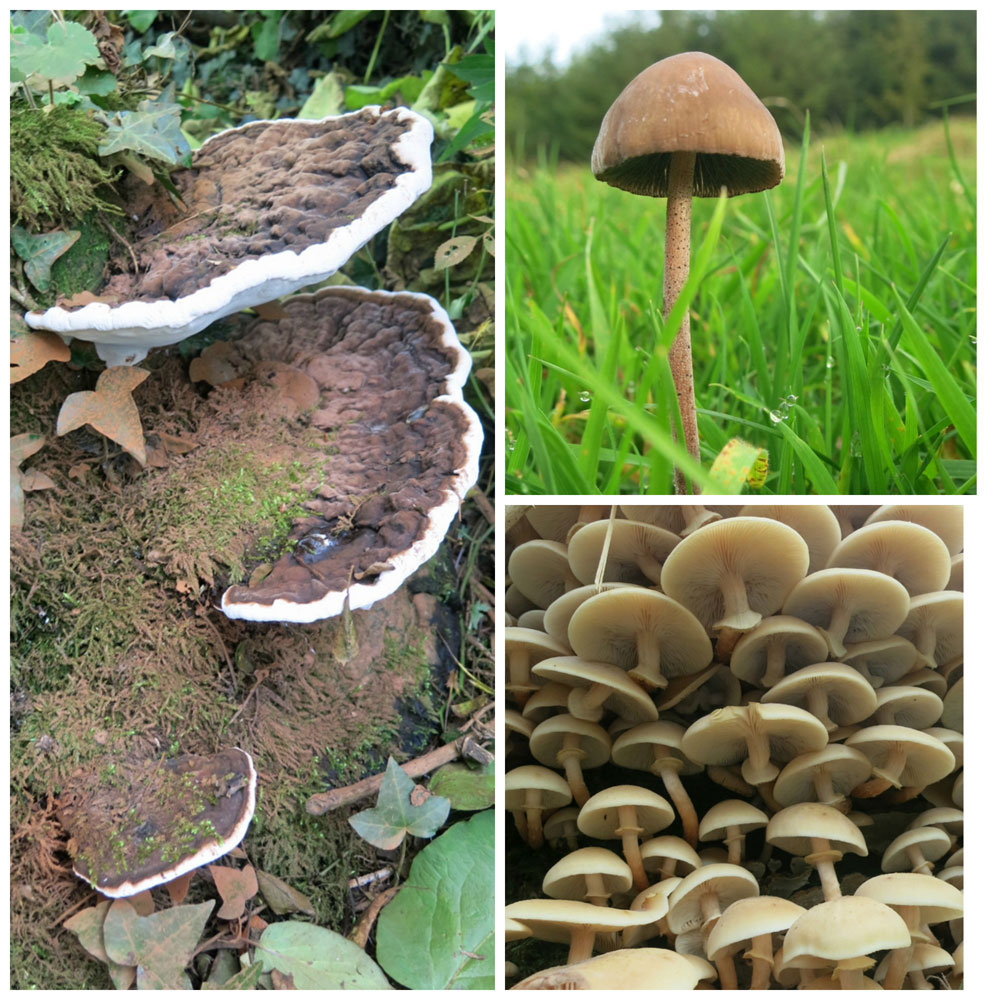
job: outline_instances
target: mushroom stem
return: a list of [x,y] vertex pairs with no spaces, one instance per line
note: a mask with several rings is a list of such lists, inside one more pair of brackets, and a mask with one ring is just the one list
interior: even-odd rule
[[679,770],[683,766],[681,761],[669,755],[665,747],[658,747],[653,750],[657,758],[653,767],[654,771],[658,772],[669,796],[681,818],[685,840],[695,849],[698,843],[698,828],[699,822],[695,808],[679,776]]
[[761,621],[762,615],[749,607],[746,582],[742,574],[735,571],[729,571],[722,575],[718,584],[724,603],[724,618],[714,625],[715,629],[728,628],[743,631],[751,629]]
[[575,801],[577,805],[582,806],[589,800],[590,794],[587,788],[582,774],[581,759],[586,756],[586,752],[580,747],[579,735],[575,733],[566,733],[563,738],[563,745],[557,755],[558,765],[563,769]]
[[572,965],[592,957],[596,934],[596,930],[590,926],[575,927],[571,933],[570,947],[566,965]]
[[820,879],[825,901],[829,902],[841,898],[842,895],[833,862],[841,860],[843,853],[831,848],[828,840],[824,838],[810,838],[813,853],[806,856],[804,860],[816,869]]
[[766,668],[760,682],[762,687],[769,688],[777,684],[785,676],[786,658],[786,643],[784,638],[776,637],[768,641],[766,647]]
[[[690,245],[690,219],[696,153],[674,151],[670,157],[665,242],[664,297],[663,314],[668,316],[689,277]],[[687,452],[696,462],[701,461],[695,403],[689,313],[686,309],[680,327],[669,351],[669,362],[681,415],[681,432],[674,428],[674,439],[683,438]],[[674,482],[676,495],[700,492],[696,484],[692,484],[689,492],[684,474],[675,466]]]
[[913,952],[913,934],[919,931],[919,907],[901,905],[895,908],[906,924],[911,936],[911,943],[906,947],[892,950],[889,955],[886,972],[883,982],[883,990],[902,990]]
[[770,986],[773,961],[773,945],[771,933],[767,933],[752,937],[752,947],[744,953],[744,958],[752,958],[752,976],[750,990],[767,990]]
[[641,891],[649,887],[649,881],[643,866],[639,846],[639,835],[644,829],[638,823],[637,811],[634,806],[619,806],[619,827],[615,831],[615,835],[621,837],[624,857],[632,872],[633,878],[633,889]]

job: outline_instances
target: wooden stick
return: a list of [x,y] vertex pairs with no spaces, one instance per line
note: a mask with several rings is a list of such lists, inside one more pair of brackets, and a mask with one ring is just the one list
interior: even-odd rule
[[[307,800],[306,811],[311,815],[317,816],[356,802],[376,793],[380,787],[384,774],[374,775],[348,786],[313,795]],[[448,763],[465,756],[464,749],[470,740],[475,741],[471,734],[465,734],[457,740],[403,764],[401,769],[411,778],[421,777]],[[491,739],[493,732],[493,722],[482,725]]]

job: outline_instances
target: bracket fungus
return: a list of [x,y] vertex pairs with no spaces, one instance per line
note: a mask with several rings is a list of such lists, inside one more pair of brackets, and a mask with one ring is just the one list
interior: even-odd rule
[[226,855],[242,841],[255,809],[256,772],[249,754],[233,747],[210,756],[185,755],[165,761],[155,760],[132,765],[118,763],[70,791],[61,802],[59,818],[70,834],[70,851],[74,856],[73,872],[107,897],[130,897],[171,880]]
[[304,505],[313,513],[293,528],[293,550],[282,555],[262,580],[229,588],[222,597],[221,608],[229,617],[254,621],[310,622],[340,614],[345,608],[364,609],[395,591],[412,572],[436,553],[466,493],[476,480],[483,433],[478,417],[463,400],[461,390],[472,364],[441,306],[425,295],[338,287],[285,300],[282,320],[254,320],[245,334],[230,345],[242,371],[252,371],[263,362],[292,365],[316,383],[319,401],[303,418],[302,440],[309,462],[322,466],[314,497]]
[[25,317],[30,327],[96,343],[99,356],[110,365],[138,364],[151,348],[177,343],[224,317],[329,278],[361,247],[405,210],[430,186],[432,127],[428,120],[404,107],[387,111],[373,107],[316,121],[285,119],[252,122],[214,135],[193,155],[191,168],[171,175],[185,206],[182,211],[159,190],[136,184],[127,206],[136,226],[132,239],[136,262],[133,273],[124,266],[102,286],[98,300],[78,307],[65,303]]

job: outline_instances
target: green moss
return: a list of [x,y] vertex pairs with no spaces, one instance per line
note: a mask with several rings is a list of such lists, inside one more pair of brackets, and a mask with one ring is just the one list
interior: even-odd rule
[[111,238],[96,212],[91,212],[81,220],[73,224],[73,228],[80,232],[80,238],[54,262],[51,270],[55,292],[68,297],[83,291],[96,292],[102,281],[109,256]]
[[10,128],[10,201],[12,222],[24,224],[30,231],[41,231],[55,223],[83,218],[93,209],[119,211],[101,192],[110,195],[115,171],[100,160],[97,149],[106,129],[86,112],[59,105],[48,110],[32,109],[23,104],[12,106]]

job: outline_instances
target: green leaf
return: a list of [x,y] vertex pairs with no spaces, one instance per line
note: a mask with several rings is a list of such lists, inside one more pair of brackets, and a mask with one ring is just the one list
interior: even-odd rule
[[132,28],[139,34],[144,34],[154,22],[159,11],[155,8],[146,10],[127,10],[123,12],[127,17]]
[[207,981],[202,984],[201,989],[206,990],[220,989],[227,990],[254,990],[256,986],[263,968],[263,963],[258,961],[241,970],[221,984],[215,984]]
[[391,757],[380,788],[376,807],[361,812],[349,818],[350,825],[364,840],[384,850],[391,850],[398,846],[407,832],[422,838],[432,837],[446,820],[450,809],[449,800],[433,795],[422,801],[416,785]]
[[454,826],[416,855],[407,881],[380,914],[377,933],[377,958],[383,969],[398,982],[412,989],[493,989],[494,977],[494,812],[490,809]]
[[158,58],[173,59],[177,59],[177,51],[173,42],[176,32],[167,32],[160,35],[155,46],[149,46],[143,52],[142,56],[143,60],[153,57]]
[[261,935],[254,957],[261,962],[263,972],[277,970],[292,977],[296,989],[390,989],[390,985],[379,967],[361,948],[342,936],[319,926],[293,921],[270,924]]
[[201,937],[202,932],[215,904],[210,900],[200,904],[175,907],[140,917],[127,900],[116,900],[110,908],[104,923],[104,945],[109,958],[118,964],[137,968],[137,988],[142,989],[189,989],[191,984],[183,971],[190,961]]
[[263,19],[254,23],[250,29],[254,40],[254,56],[261,61],[274,61],[278,56],[280,44],[280,11],[269,11]]
[[345,110],[344,97],[344,91],[336,73],[332,71],[315,83],[312,93],[303,105],[298,115],[299,119],[316,120],[341,113]]
[[406,105],[412,105],[422,91],[429,73],[422,77],[406,76],[392,80],[380,87],[358,84],[347,87],[344,92],[345,105],[348,110],[356,110],[369,105],[382,105],[393,97],[398,94]]
[[311,32],[307,39],[310,43],[333,40],[348,31],[367,16],[370,10],[339,10],[331,22],[326,22]]
[[460,79],[469,84],[468,91],[469,95],[478,102],[484,104],[491,104],[495,99],[495,59],[493,55],[484,55],[468,55],[459,62],[448,67],[449,71]]
[[54,262],[80,238],[80,231],[57,231],[35,235],[18,226],[14,226],[11,231],[11,243],[18,256],[24,261],[26,276],[39,291],[46,292],[52,287],[51,268]]
[[110,117],[106,137],[97,150],[103,157],[122,150],[133,150],[142,155],[167,162],[172,165],[177,163],[190,152],[190,148],[180,129],[180,108],[176,105],[159,105],[147,100],[140,103],[138,111],[119,111]]
[[50,82],[55,86],[67,85],[83,74],[88,65],[99,65],[102,61],[94,36],[82,25],[69,21],[51,23],[48,29],[44,43],[36,34],[11,33],[11,68],[27,77],[39,77],[47,87]]
[[105,96],[114,92],[117,85],[116,79],[112,73],[100,70],[89,66],[85,73],[76,82],[76,86],[80,93],[87,95]]
[[475,811],[492,807],[495,800],[495,762],[491,761],[486,767],[471,767],[465,763],[455,763],[446,765],[435,772],[428,784],[429,790],[449,800],[452,810]]

